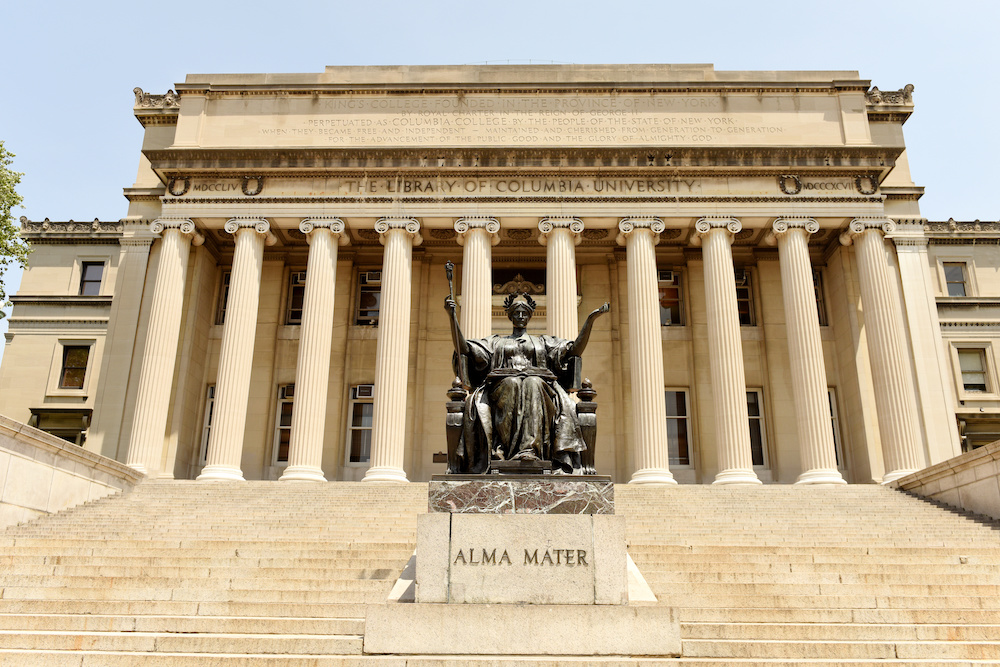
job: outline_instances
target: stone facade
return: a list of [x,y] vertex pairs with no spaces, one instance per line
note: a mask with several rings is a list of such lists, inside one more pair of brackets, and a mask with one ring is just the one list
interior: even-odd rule
[[710,66],[621,66],[330,67],[318,75],[192,75],[164,96],[136,91],[135,115],[145,129],[138,177],[125,191],[129,214],[119,222],[22,222],[22,234],[36,246],[15,302],[0,379],[0,413],[35,424],[152,476],[192,479],[425,480],[444,471],[446,393],[453,381],[444,263],[454,261],[462,325],[475,336],[505,332],[504,291],[528,288],[539,305],[531,329],[572,338],[582,314],[610,301],[611,315],[598,320],[583,363],[598,393],[597,469],[619,483],[858,483],[891,480],[959,454],[963,437],[970,446],[1000,437],[1000,398],[989,322],[1000,315],[996,223],[929,223],[918,213],[921,190],[909,176],[902,126],[913,110],[912,88],[877,92],[855,72],[717,72]]

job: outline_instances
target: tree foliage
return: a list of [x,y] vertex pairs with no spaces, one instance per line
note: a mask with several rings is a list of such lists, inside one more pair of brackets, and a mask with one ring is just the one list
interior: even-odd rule
[[2,277],[8,266],[17,265],[24,268],[31,248],[20,238],[11,213],[12,209],[23,201],[21,196],[16,192],[16,187],[19,183],[23,174],[11,170],[14,155],[6,150],[2,141],[0,141],[0,307],[8,304],[6,291]]

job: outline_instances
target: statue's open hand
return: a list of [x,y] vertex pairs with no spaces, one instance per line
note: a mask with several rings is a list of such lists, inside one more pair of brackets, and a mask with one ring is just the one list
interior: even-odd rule
[[591,314],[592,317],[596,317],[600,315],[604,314],[610,311],[610,305],[607,301],[603,305],[593,311]]

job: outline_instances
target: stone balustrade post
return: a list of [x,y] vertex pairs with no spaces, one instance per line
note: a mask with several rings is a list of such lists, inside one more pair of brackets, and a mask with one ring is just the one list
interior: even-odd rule
[[161,471],[164,441],[181,323],[187,268],[191,245],[201,245],[205,238],[196,231],[194,223],[187,219],[156,219],[150,226],[150,232],[161,235],[159,261],[154,286],[132,429],[126,465],[154,479]]
[[658,218],[625,218],[620,221],[617,242],[626,248],[629,332],[629,349],[632,402],[632,414],[636,469],[631,476],[630,483],[677,484],[669,468],[669,456],[666,425],[662,339],[660,331],[658,284],[654,246],[665,226]]
[[408,482],[403,468],[404,454],[410,316],[412,281],[412,246],[421,244],[420,225],[416,219],[382,219],[377,222],[375,227],[385,248],[382,271],[382,287],[378,328],[374,390],[371,456],[371,464],[362,481],[371,482]]
[[483,218],[467,217],[456,221],[454,228],[458,235],[457,240],[463,249],[460,325],[465,336],[471,339],[488,337],[492,332],[492,262],[491,247],[499,243],[500,222],[493,218]]
[[576,218],[565,218],[545,217],[538,224],[541,234],[538,241],[547,248],[546,291],[547,333],[565,339],[574,340],[579,332],[575,247],[579,244],[585,223]]
[[832,430],[824,356],[819,324],[812,268],[808,251],[808,236],[819,231],[819,225],[814,219],[777,219],[772,226],[772,237],[778,245],[781,281],[789,349],[789,355],[796,423],[803,471],[797,479],[796,484],[846,484],[838,469]]
[[749,432],[744,363],[735,287],[735,275],[731,247],[734,235],[742,229],[740,221],[730,218],[702,218],[695,224],[696,242],[702,244],[704,265],[711,383],[715,416],[719,469],[713,484],[761,484],[753,469]]
[[843,245],[855,245],[866,336],[868,345],[885,473],[881,483],[888,483],[922,468],[922,457],[919,450],[919,442],[916,398],[902,326],[902,309],[891,275],[883,237],[895,230],[895,223],[887,219],[858,219],[852,220],[848,230],[839,237]]
[[227,233],[235,235],[235,247],[219,362],[213,423],[209,438],[206,465],[197,479],[201,481],[242,481],[241,459],[245,431],[257,320],[264,245],[272,245],[277,241],[270,231],[270,222],[259,218],[235,218],[228,221],[224,228]]
[[280,477],[281,481],[326,481],[321,467],[325,427],[334,314],[338,245],[346,245],[349,241],[343,221],[337,218],[311,218],[300,221],[299,230],[306,235],[310,246],[308,259],[295,381],[295,394],[290,436],[288,465]]

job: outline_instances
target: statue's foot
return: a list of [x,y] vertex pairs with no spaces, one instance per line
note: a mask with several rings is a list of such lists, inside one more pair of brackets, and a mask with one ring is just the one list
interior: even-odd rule
[[526,461],[540,461],[540,459],[533,451],[525,450],[517,453],[511,460]]

